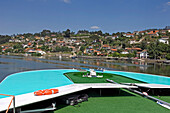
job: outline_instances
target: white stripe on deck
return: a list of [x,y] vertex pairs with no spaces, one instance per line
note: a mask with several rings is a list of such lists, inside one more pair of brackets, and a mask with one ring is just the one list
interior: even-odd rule
[[138,88],[135,86],[130,86],[118,84],[106,83],[86,83],[82,84],[77,84],[80,85],[85,86],[91,88]]
[[[27,105],[38,102],[43,101],[49,99],[50,99],[61,96],[72,93],[87,89],[92,88],[138,88],[135,86],[131,86],[115,84],[107,83],[91,83],[87,84],[74,84],[58,87],[55,88],[59,89],[59,93],[50,95],[36,96],[35,97],[34,92],[20,95],[15,96],[15,106],[16,108],[19,107]],[[12,98],[10,97],[6,97],[8,98],[4,98],[0,99],[0,112],[3,111],[5,111],[7,109],[10,102]],[[10,108],[13,108],[13,103],[12,103]]]

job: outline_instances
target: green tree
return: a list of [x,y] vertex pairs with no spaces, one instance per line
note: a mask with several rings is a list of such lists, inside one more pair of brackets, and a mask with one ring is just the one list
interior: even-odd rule
[[166,59],[169,60],[170,60],[170,54],[169,52],[166,56]]
[[70,33],[71,35],[70,30],[71,29],[66,29],[68,30],[64,31],[64,35],[65,33],[64,37],[69,38],[70,38]]
[[142,50],[147,49],[147,42],[146,41],[142,41],[140,45],[140,47]]
[[116,52],[115,52],[111,55],[114,57],[120,57],[120,53]]
[[84,52],[85,48],[87,48],[85,46],[81,46],[80,51]]
[[96,53],[95,51],[94,56],[97,56],[97,52]]
[[158,43],[157,43],[151,42],[153,43],[150,43],[149,47],[148,45],[148,50],[149,56],[150,58],[157,59],[160,52],[158,49]]
[[6,35],[7,36],[3,35],[0,35],[0,44],[2,44],[8,42],[10,42],[8,41],[12,38],[10,36]]
[[97,35],[91,35],[89,38],[93,40],[96,40],[94,39],[98,40],[100,37]]
[[50,36],[51,32],[50,30],[43,30],[41,33],[42,38],[43,37],[48,36]]
[[18,43],[12,47],[15,49],[23,48],[24,47],[20,44]]

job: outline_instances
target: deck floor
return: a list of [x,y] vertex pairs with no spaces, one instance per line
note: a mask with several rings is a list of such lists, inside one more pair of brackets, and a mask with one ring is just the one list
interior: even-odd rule
[[[55,87],[59,89],[59,93],[51,95],[37,96],[34,95],[34,92],[29,93],[15,96],[15,106],[16,108],[19,107],[27,105],[38,102],[43,101],[49,99],[50,99],[61,96],[72,93],[87,89],[92,88],[138,88],[135,86],[131,86],[115,84],[107,83],[91,83],[87,84],[73,84],[59,87]],[[7,109],[12,98],[13,97],[7,97],[5,98],[1,98],[0,101],[0,112],[3,111],[5,111]],[[13,108],[13,103],[12,103],[10,108]]]

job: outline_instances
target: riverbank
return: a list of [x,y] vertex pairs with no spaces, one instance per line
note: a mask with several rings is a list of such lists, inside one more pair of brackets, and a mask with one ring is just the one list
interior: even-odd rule
[[[126,61],[138,61],[150,63],[155,63],[164,64],[168,64],[168,65],[170,64],[170,60],[162,59],[140,59],[136,58],[120,57],[116,57],[100,56],[84,56],[80,55],[72,57],[74,56],[70,53],[64,53],[58,52],[60,53],[48,53],[45,55],[43,56],[46,57],[58,57],[63,58],[61,57],[72,58],[78,58],[91,59],[95,59],[110,60],[118,60],[123,61],[121,60]],[[22,53],[8,53],[4,54],[0,53],[0,55],[4,55],[19,56],[30,56],[30,55]]]
[[94,59],[98,59],[113,60],[117,60],[132,61],[140,61],[150,63],[157,63],[166,64],[170,64],[170,60],[162,59],[163,60],[155,59],[139,59],[135,58],[121,57],[115,57],[101,56],[77,56],[77,58],[81,58]]

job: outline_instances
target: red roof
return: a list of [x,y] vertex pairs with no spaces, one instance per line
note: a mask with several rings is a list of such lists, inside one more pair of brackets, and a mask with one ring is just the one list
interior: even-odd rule
[[135,34],[126,34],[127,36],[131,36]]
[[110,49],[113,51],[117,51],[117,49]]
[[151,31],[147,34],[155,34],[159,32],[159,30],[154,30],[156,31]]
[[126,48],[126,50],[143,50],[140,48]]
[[32,44],[29,42],[28,45],[29,46]]
[[141,31],[138,33],[145,33],[147,31]]
[[104,45],[102,46],[104,47],[110,47],[110,46],[106,44]]

